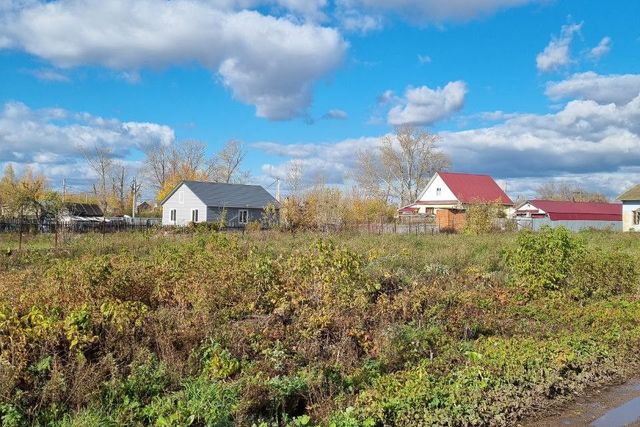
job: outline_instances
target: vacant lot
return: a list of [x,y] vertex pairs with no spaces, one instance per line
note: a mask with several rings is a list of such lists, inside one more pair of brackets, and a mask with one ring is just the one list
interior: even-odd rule
[[344,426],[407,425],[513,425],[514,421],[584,389],[626,374],[639,361],[640,325],[638,278],[640,243],[638,236],[609,233],[570,233],[548,230],[540,234],[401,236],[334,236],[266,234],[168,233],[164,232],[77,237],[57,251],[38,250],[5,253],[7,240],[0,240],[0,416],[3,425],[239,425],[278,426],[327,425]]

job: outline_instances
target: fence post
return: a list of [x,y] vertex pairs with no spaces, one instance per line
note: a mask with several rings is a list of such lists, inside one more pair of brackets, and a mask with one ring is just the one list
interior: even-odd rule
[[22,251],[22,247],[23,235],[22,236],[23,230],[23,219],[21,214],[19,224],[19,249],[20,253]]

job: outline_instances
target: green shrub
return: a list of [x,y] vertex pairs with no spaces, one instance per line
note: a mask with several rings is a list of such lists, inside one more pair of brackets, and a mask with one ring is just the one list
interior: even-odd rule
[[468,235],[476,235],[487,234],[495,231],[498,218],[504,217],[504,206],[499,203],[474,203],[467,207],[463,232]]
[[186,381],[181,390],[164,396],[155,398],[143,411],[147,423],[159,426],[174,426],[201,425],[222,427],[235,425],[232,418],[238,402],[238,395],[235,387],[201,377]]
[[510,251],[507,256],[507,265],[515,280],[530,294],[535,294],[545,291],[559,290],[566,287],[568,279],[576,263],[583,257],[584,243],[579,238],[564,227],[552,228],[544,225],[538,233],[527,230],[521,232],[518,236],[515,250]]
[[435,326],[427,327],[417,327],[412,324],[400,324],[391,328],[387,334],[386,342],[382,347],[380,358],[386,369],[392,371],[401,369],[407,365],[417,364],[421,359],[433,359],[443,343],[445,335],[441,329]]
[[579,299],[594,297],[599,298],[604,298],[633,292],[637,290],[639,272],[636,260],[628,254],[615,250],[607,251],[600,249],[590,249],[576,262],[570,277],[571,291],[573,296]]

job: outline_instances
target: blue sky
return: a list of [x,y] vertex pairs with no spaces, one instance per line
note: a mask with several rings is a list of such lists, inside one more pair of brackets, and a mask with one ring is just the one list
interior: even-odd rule
[[0,166],[10,161],[19,168],[29,165],[49,176],[54,187],[64,178],[73,178],[78,187],[89,184],[93,178],[81,159],[82,146],[96,143],[114,146],[117,154],[135,166],[145,146],[195,139],[207,143],[211,154],[231,138],[242,140],[250,150],[246,164],[257,183],[270,183],[273,175],[284,175],[291,161],[302,162],[309,183],[320,175],[330,184],[345,185],[357,151],[371,149],[379,138],[401,123],[412,123],[441,133],[441,147],[450,154],[455,171],[488,173],[508,184],[513,196],[531,194],[540,183],[550,179],[572,180],[614,196],[640,177],[640,1],[489,0],[153,0],[55,0],[0,0]]

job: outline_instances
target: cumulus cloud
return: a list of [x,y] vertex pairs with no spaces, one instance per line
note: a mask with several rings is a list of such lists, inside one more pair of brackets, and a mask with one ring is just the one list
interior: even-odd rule
[[407,88],[403,98],[393,100],[393,92],[385,92],[382,97],[382,100],[396,103],[396,105],[390,109],[387,116],[389,124],[394,125],[410,124],[415,125],[430,125],[438,121],[449,117],[463,107],[467,90],[465,82],[461,81],[450,82],[442,88],[432,89],[426,86],[414,88]]
[[575,34],[580,32],[582,24],[571,24],[562,25],[560,37],[553,37],[544,50],[537,55],[536,60],[537,69],[541,72],[549,72],[568,65],[573,62],[570,47]]
[[[235,9],[264,2],[253,1],[151,0],[58,0],[50,2],[25,1],[20,7],[0,9],[0,46],[23,50],[63,68],[87,65],[97,65],[128,73],[147,67],[164,67],[175,64],[198,63],[219,74],[223,83],[239,101],[256,106],[256,116],[274,120],[288,119],[302,114],[311,102],[313,84],[333,71],[341,63],[348,45],[335,29],[320,26],[310,21],[301,22],[294,18],[264,15],[256,11]],[[279,0],[272,3],[306,13],[324,6],[326,1]]]
[[561,81],[548,83],[545,92],[546,95],[553,100],[559,100],[565,98],[576,98],[596,101],[601,104],[614,103],[621,105],[628,103],[640,94],[640,74],[608,75],[600,75],[592,71],[588,72],[575,74],[567,79]]
[[[530,196],[540,184],[554,177],[581,182],[586,187],[614,196],[635,181],[640,171],[640,94],[625,104],[602,104],[590,99],[569,101],[560,111],[547,114],[489,113],[488,116],[500,122],[491,125],[459,131],[441,132],[442,140],[439,146],[452,157],[453,170],[464,172],[486,173],[508,183],[510,194]],[[355,153],[362,149],[373,149],[380,138],[347,139],[336,144],[283,145],[272,143],[266,143],[255,147],[270,154],[290,158],[303,158],[309,169],[317,173],[326,167],[335,184],[341,184],[353,169]],[[269,166],[286,170],[289,159],[280,165]],[[343,172],[342,179],[336,178]]]
[[590,50],[589,54],[591,58],[597,61],[602,57],[610,52],[611,48],[611,37],[604,37],[599,43],[598,45],[594,47]]
[[108,119],[84,113],[75,113],[56,108],[48,109],[32,109],[23,103],[15,102],[7,102],[0,111],[0,164],[11,162],[20,165],[36,165],[49,176],[69,176],[89,173],[83,166],[82,155],[83,150],[96,146],[106,146],[112,148],[115,156],[124,159],[134,150],[143,150],[151,146],[162,144],[169,145],[175,140],[175,133],[170,127],[154,123],[134,122],[125,122],[115,119]]
[[521,114],[493,126],[462,131],[442,133],[444,147],[451,154],[456,169],[490,173],[502,177],[545,177],[572,174],[617,173],[624,168],[634,167],[640,163],[640,95],[627,104],[619,106],[612,104],[601,105],[591,100],[572,100],[559,112],[545,115]]
[[300,166],[300,170],[302,174],[302,180],[305,185],[311,185],[320,179],[327,184],[344,184],[355,167],[356,153],[360,150],[372,149],[380,142],[378,137],[362,137],[343,140],[335,143],[281,144],[273,142],[263,142],[252,144],[252,147],[270,155],[279,156],[286,159],[279,164],[264,164],[261,169],[264,174],[274,178],[286,179],[288,171],[293,163]]
[[395,13],[413,22],[426,23],[467,20],[494,13],[498,10],[521,6],[536,1],[534,0],[338,0],[338,4],[345,8],[360,9],[379,12],[388,12]]

